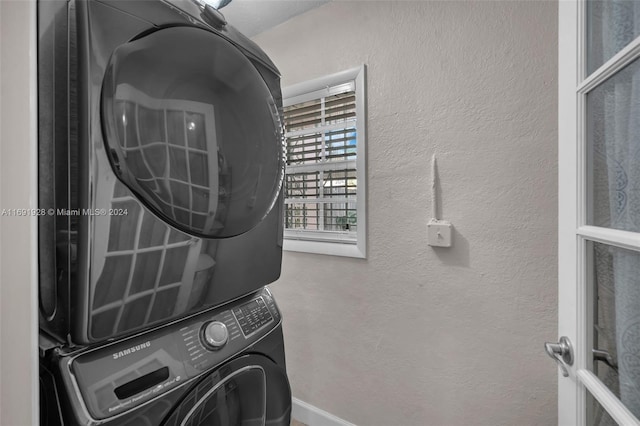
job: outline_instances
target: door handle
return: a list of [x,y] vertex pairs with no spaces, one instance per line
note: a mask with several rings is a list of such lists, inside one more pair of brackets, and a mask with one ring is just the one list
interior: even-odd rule
[[593,357],[594,361],[601,361],[603,362],[617,372],[618,372],[618,366],[616,361],[608,351],[597,349],[592,349]]
[[558,343],[545,342],[545,350],[547,354],[557,362],[564,377],[569,377],[568,367],[572,365],[574,360],[573,349],[570,340],[566,336],[562,336]]

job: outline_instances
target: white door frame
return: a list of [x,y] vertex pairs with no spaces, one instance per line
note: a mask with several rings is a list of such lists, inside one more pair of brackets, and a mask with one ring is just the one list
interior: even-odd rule
[[[577,98],[575,92],[578,80],[577,72],[578,66],[578,38],[577,1],[561,1],[558,7],[559,24],[558,31],[559,38],[558,113],[559,117],[558,126],[558,192],[559,213],[558,220],[558,305],[558,337],[567,336],[577,350],[579,343],[577,325],[577,279],[577,240],[576,236],[577,222],[577,154],[576,150],[577,132]],[[558,371],[558,425],[584,424],[584,419],[578,421],[578,414],[584,412],[579,401],[584,400],[575,381],[575,371],[579,363],[577,359],[569,369],[570,377],[565,378]]]
[[36,1],[0,1],[0,209],[9,209],[0,219],[0,425],[27,425],[38,424],[39,371],[38,360],[37,218],[34,212],[37,207],[37,113],[36,40],[37,34]]

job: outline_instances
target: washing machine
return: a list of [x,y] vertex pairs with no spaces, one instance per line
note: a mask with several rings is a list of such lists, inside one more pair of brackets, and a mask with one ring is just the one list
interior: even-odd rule
[[280,313],[270,292],[263,289],[226,305],[197,314],[112,343],[81,350],[54,349],[41,366],[42,403],[41,426],[75,425],[164,426],[269,425],[290,426],[291,394],[286,375]]
[[277,68],[258,46],[228,25],[220,12],[200,0],[40,0],[38,4],[39,176],[39,223],[40,325],[43,334],[55,344],[84,347],[120,339],[243,297],[279,278],[282,252],[284,153],[281,113],[280,77]]

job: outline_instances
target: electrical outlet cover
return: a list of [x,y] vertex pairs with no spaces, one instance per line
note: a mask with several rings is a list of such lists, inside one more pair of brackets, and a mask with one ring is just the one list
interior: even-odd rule
[[452,247],[452,226],[450,222],[441,220],[430,220],[427,225],[427,229],[428,245],[435,247]]

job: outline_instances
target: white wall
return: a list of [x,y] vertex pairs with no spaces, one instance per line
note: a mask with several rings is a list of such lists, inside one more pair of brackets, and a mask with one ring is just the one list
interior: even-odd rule
[[[16,217],[0,216],[0,426],[26,426],[38,424],[37,409],[38,392],[37,297],[35,267],[35,217]],[[1,0],[0,5],[0,209],[24,209],[36,207],[36,177],[35,158],[36,153],[35,52],[36,23],[35,2],[20,0]]]
[[[281,279],[272,287],[284,314],[287,360],[294,396],[359,425],[548,425],[556,423],[556,365],[544,354],[543,341],[556,339],[557,316],[557,121],[557,2],[334,1],[253,38],[282,70],[284,86],[363,64],[368,66],[368,124],[369,256],[366,261],[286,252]],[[455,225],[454,248],[434,249],[426,244],[426,224],[429,217],[429,160],[434,151],[438,155],[443,217]]]

